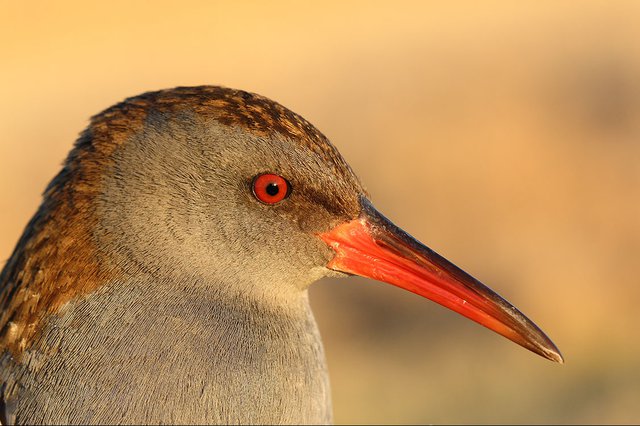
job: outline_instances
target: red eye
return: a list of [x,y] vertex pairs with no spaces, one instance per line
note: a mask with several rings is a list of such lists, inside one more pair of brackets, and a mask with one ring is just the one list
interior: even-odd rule
[[290,189],[289,183],[282,177],[278,175],[266,173],[256,176],[253,181],[252,187],[255,197],[260,201],[266,204],[274,204],[280,202],[289,195]]

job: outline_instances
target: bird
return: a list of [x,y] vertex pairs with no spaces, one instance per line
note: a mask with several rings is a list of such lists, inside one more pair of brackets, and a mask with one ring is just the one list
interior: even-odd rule
[[563,363],[561,352],[539,327],[498,294],[396,226],[373,206],[368,192],[341,154],[316,127],[284,106],[261,95],[220,86],[196,86],[158,90],[129,98],[92,117],[89,125],[79,136],[60,171],[45,189],[41,205],[27,225],[0,276],[0,420],[4,424],[187,424],[255,423],[282,424],[332,423],[333,419],[329,380],[323,346],[309,303],[308,287],[320,278],[358,275],[382,281],[435,301],[550,360]]

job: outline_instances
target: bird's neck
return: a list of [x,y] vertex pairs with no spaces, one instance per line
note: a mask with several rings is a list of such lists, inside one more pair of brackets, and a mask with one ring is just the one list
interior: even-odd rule
[[[314,423],[331,421],[330,396],[323,351],[318,332],[305,292],[278,309],[238,295],[226,297],[220,292],[204,292],[201,286],[189,287],[189,282],[165,284],[129,281],[109,284],[86,297],[67,306],[49,320],[40,338],[25,355],[25,366],[37,359],[40,367],[55,371],[64,369],[64,383],[33,383],[31,387],[42,394],[42,401],[53,395],[87,395],[86,398],[59,401],[56,411],[62,406],[70,413],[69,420],[116,423],[120,421],[150,423]],[[74,413],[94,413],[89,417],[73,417]]]

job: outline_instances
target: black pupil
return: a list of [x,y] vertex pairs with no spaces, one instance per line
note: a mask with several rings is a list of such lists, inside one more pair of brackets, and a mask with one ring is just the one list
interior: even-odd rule
[[275,183],[271,182],[273,183],[269,183],[266,187],[266,193],[271,196],[274,196],[278,194],[279,192],[279,186]]

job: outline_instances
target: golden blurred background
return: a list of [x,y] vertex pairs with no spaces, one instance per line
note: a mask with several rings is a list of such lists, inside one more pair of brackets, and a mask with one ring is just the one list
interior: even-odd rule
[[559,367],[438,306],[397,288],[357,278],[321,282],[312,287],[312,301],[324,338],[332,380],[337,423],[640,423],[640,142],[640,2],[609,1],[553,2],[388,2],[160,1],[1,1],[0,12],[0,257],[4,263],[39,201],[41,194],[90,116],[126,97],[150,90],[183,85],[218,84],[257,92],[277,100],[316,124],[339,148],[368,187],[378,208],[403,228],[504,295],[548,332],[566,356],[566,364]]

